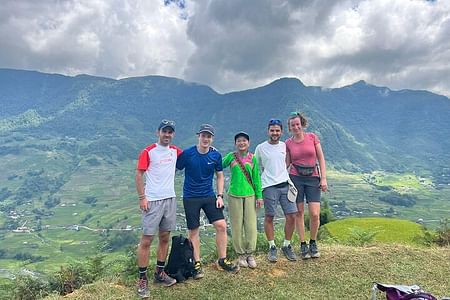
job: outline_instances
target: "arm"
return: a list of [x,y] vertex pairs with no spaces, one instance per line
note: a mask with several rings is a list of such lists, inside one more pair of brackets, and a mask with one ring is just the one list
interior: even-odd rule
[[176,168],[179,170],[183,170],[185,168],[185,164],[186,156],[185,152],[181,151],[177,156]]
[[257,159],[259,167],[260,173],[261,175],[264,171],[264,167],[262,163],[260,149],[259,151],[259,146],[257,146],[255,150],[255,155]]
[[320,171],[321,175],[320,182],[320,187],[323,192],[326,192],[328,189],[326,175],[326,165],[324,156],[320,143],[319,143],[315,145],[316,153],[319,163]]
[[222,163],[222,168],[224,169],[228,167],[233,160],[233,158],[234,158],[232,153],[231,152],[229,153],[223,158]]
[[139,205],[141,210],[147,211],[148,209],[148,201],[145,195],[144,186],[144,171],[142,170],[137,169],[136,172],[135,179],[136,189],[138,194],[139,200]]
[[290,166],[292,162],[290,153],[289,148],[289,146],[288,148],[286,144],[286,156],[285,160],[286,164],[286,167],[288,170],[289,173]]
[[216,171],[216,188],[217,194],[216,207],[218,208],[222,208],[224,205],[223,199],[224,183],[224,176],[223,171]]
[[257,208],[259,208],[263,206],[263,200],[261,184],[261,180],[258,161],[255,156],[253,156],[253,160],[252,179],[254,184],[255,192],[256,204]]

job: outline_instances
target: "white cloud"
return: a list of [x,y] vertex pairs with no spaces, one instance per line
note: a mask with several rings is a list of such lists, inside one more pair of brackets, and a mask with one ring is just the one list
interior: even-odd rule
[[261,85],[283,76],[296,76],[306,84],[333,87],[341,86],[363,79],[370,83],[394,88],[426,89],[450,95],[450,45],[447,40],[450,35],[450,1],[426,1],[422,0],[400,1],[376,0],[370,1],[344,0],[338,1],[318,0],[314,1],[284,0],[200,0],[196,1],[130,0],[65,0],[21,1],[5,0],[0,11],[0,67],[21,68],[68,74],[86,73],[116,78],[154,74],[177,77],[206,84],[222,92],[249,88]]
[[0,50],[0,67],[35,69],[43,71],[70,74],[86,73],[111,77],[115,78],[153,74],[164,74],[170,76],[181,76],[183,67],[194,47],[186,38],[186,21],[179,17],[180,10],[174,5],[164,6],[160,0],[125,1],[115,0],[102,1],[98,0],[62,1],[7,1],[1,15],[3,21],[0,22],[0,38],[5,41]]

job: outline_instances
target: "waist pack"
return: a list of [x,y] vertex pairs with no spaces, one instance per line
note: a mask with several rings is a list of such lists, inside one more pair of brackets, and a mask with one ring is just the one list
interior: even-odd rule
[[312,176],[316,167],[316,165],[296,165],[294,164],[295,169],[296,167],[297,173],[301,176]]
[[433,295],[424,291],[417,285],[412,286],[396,285],[390,285],[386,284],[374,283],[371,300],[376,300],[376,291],[377,289],[386,293],[386,299],[389,300],[438,300]]
[[193,276],[195,269],[194,250],[191,241],[182,235],[172,236],[172,244],[171,249],[165,271],[168,275],[177,280],[177,282],[182,282],[189,278]]

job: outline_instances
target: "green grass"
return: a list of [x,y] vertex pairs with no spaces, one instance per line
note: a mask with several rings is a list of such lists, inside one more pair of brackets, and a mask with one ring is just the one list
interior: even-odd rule
[[372,233],[376,233],[374,237],[374,241],[379,242],[396,243],[417,244],[419,237],[423,236],[423,226],[407,220],[374,217],[370,218],[348,218],[332,222],[325,225],[324,226],[332,238],[340,242],[348,241],[352,237],[352,232],[355,228]]
[[[176,285],[170,288],[151,286],[152,299],[369,299],[373,282],[410,285],[417,284],[427,291],[432,293],[439,298],[450,294],[448,283],[450,276],[450,248],[420,248],[408,245],[392,244],[380,244],[372,247],[353,247],[338,245],[321,245],[322,258],[315,260],[289,262],[282,257],[275,265],[267,262],[264,255],[257,257],[258,268],[254,270],[242,269],[240,273],[232,275],[216,270],[212,264],[207,265],[205,269],[206,276],[200,281],[189,280],[185,283]],[[123,283],[117,278],[107,279],[85,286],[66,297],[52,296],[46,298],[47,300],[66,299],[88,300],[127,299],[136,299],[133,283]],[[383,295],[379,292],[378,299],[385,299]]]

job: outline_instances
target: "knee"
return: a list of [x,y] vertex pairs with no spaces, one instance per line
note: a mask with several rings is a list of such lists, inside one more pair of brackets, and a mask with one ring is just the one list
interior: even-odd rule
[[148,249],[150,247],[152,240],[152,238],[147,236],[143,236],[140,241],[139,246],[140,248],[144,249]]
[[295,222],[296,218],[296,214],[292,213],[294,214],[289,214],[285,216],[286,220],[288,223],[292,223]]
[[264,219],[265,222],[269,224],[272,224],[273,222],[274,216],[270,216],[266,215]]
[[226,232],[227,226],[226,228],[226,224],[224,220],[219,220],[221,221],[217,221],[214,225],[215,225],[215,228],[217,233],[221,233]]
[[320,219],[320,212],[315,212],[311,213],[310,211],[310,219],[314,221],[319,221]]
[[164,232],[159,235],[159,242],[162,244],[168,244],[170,240],[170,233],[168,232]]
[[301,219],[305,218],[304,217],[304,210],[302,209],[303,210],[298,210],[296,214],[295,213],[296,218]]
[[194,240],[199,239],[199,228],[195,228],[197,229],[189,230],[189,238],[190,240]]

